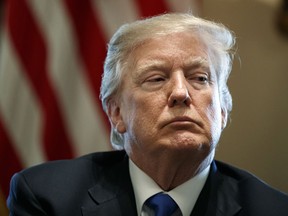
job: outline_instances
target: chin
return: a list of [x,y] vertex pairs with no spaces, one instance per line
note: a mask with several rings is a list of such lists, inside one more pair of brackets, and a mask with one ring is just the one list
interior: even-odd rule
[[171,140],[170,145],[169,143],[170,148],[175,149],[173,150],[178,150],[183,151],[181,150],[190,151],[196,151],[204,153],[207,152],[211,152],[211,141],[210,141],[206,139],[193,138],[181,137],[183,138],[178,138],[175,140]]

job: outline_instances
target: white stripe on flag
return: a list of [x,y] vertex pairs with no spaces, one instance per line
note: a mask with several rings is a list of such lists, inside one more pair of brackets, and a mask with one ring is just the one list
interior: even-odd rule
[[71,24],[64,7],[61,1],[51,1],[45,8],[42,1],[35,0],[31,0],[30,3],[39,23],[49,49],[48,56],[48,69],[56,91],[62,111],[64,121],[66,126],[75,146],[77,156],[96,151],[109,150],[109,138],[108,131],[105,127],[104,119],[100,110],[100,105],[94,101],[92,93],[89,88],[87,79],[84,75],[83,68],[76,49],[74,34],[72,31]]
[[2,39],[2,52],[0,58],[0,72],[1,76],[0,83],[0,109],[2,118],[6,128],[12,139],[15,146],[15,149],[18,153],[24,167],[31,166],[46,161],[41,144],[41,138],[42,118],[38,103],[29,83],[24,75],[26,74],[22,72],[23,69],[19,63],[6,32],[4,32]]
[[118,28],[120,26],[125,23],[134,21],[135,20],[139,18],[139,14],[138,9],[134,0],[119,0],[115,1],[107,0],[96,0],[98,1],[93,1],[96,10],[105,32],[104,32],[107,38],[107,40],[109,40]]

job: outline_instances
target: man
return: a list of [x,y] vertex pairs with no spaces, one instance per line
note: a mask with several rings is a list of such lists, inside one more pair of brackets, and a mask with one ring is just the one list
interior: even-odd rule
[[[250,174],[228,165],[214,160],[215,149],[232,107],[232,100],[226,83],[231,70],[232,52],[234,37],[228,29],[221,25],[185,14],[166,14],[122,26],[111,39],[105,63],[101,91],[102,104],[111,122],[111,142],[118,151],[102,153],[94,153],[77,159],[52,162],[25,170],[15,175],[11,182],[11,191],[8,200],[8,206],[12,215],[110,215],[142,215],[225,216],[288,216],[288,196],[273,189]],[[163,211],[170,211],[166,215]]]

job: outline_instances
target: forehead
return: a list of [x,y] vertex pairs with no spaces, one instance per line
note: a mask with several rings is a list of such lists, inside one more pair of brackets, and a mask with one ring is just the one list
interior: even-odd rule
[[151,65],[165,65],[168,67],[173,67],[188,66],[195,63],[200,64],[208,64],[207,58],[208,59],[206,46],[197,37],[190,33],[184,32],[176,33],[145,40],[144,42],[139,45],[129,54],[127,62],[130,68],[140,68],[145,67]]

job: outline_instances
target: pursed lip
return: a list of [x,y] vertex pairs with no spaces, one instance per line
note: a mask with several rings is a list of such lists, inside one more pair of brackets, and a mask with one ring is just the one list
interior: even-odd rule
[[198,121],[189,117],[185,116],[179,116],[172,118],[164,122],[163,127],[164,127],[170,124],[177,123],[183,123],[181,122],[186,123],[184,122],[188,123],[189,123],[189,122],[197,125],[201,127],[202,127],[202,126],[201,122]]

